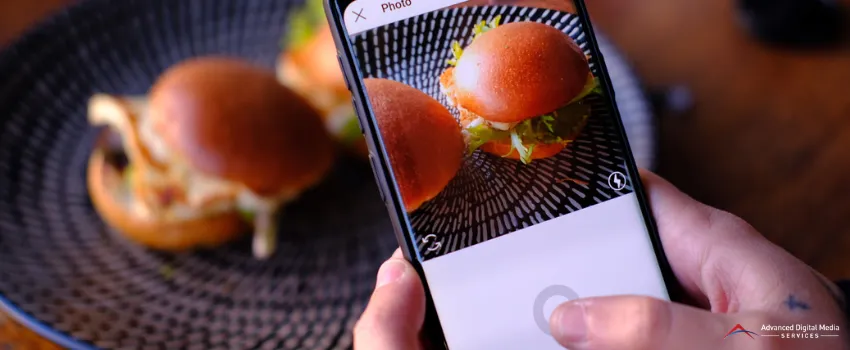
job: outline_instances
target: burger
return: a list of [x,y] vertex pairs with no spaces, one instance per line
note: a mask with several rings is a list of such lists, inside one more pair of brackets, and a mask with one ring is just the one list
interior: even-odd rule
[[553,27],[535,22],[518,22],[500,25],[500,17],[496,17],[491,23],[481,22],[473,30],[474,37],[470,45],[463,49],[457,41],[452,44],[452,59],[448,61],[449,66],[440,77],[440,87],[447,100],[460,111],[460,120],[471,151],[478,149],[503,157],[521,160],[525,165],[536,159],[548,158],[559,153],[580,134],[591,112],[591,106],[585,99],[588,95],[602,92],[590,70],[587,57],[576,43],[567,35]]
[[304,6],[290,17],[288,33],[284,42],[284,49],[279,57],[277,71],[280,81],[306,98],[316,108],[320,111],[327,128],[336,141],[355,154],[365,157],[369,154],[352,102],[352,96],[345,82],[343,74],[338,64],[336,47],[324,13],[321,0],[308,0]]
[[428,95],[412,87],[392,80],[370,78],[363,80],[371,107],[376,119],[395,179],[407,211],[414,212],[426,202],[436,197],[450,182],[459,171],[465,151],[465,146],[460,126],[454,116],[440,103]]
[[331,166],[333,159],[333,144],[317,112],[301,97],[280,84],[273,73],[235,59],[219,57],[189,59],[174,66],[164,73],[145,96],[94,95],[89,102],[88,118],[91,124],[100,127],[99,138],[89,161],[87,179],[94,206],[108,224],[131,240],[151,248],[174,251],[217,246],[233,240],[252,227],[254,232],[253,251],[257,258],[267,258],[274,252],[276,239],[276,214],[281,207],[321,180]]

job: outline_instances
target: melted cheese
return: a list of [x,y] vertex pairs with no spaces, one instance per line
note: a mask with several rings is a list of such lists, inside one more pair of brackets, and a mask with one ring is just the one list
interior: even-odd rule
[[518,123],[514,122],[515,123],[509,123],[491,122],[487,122],[491,128],[504,131],[508,131],[515,127]]

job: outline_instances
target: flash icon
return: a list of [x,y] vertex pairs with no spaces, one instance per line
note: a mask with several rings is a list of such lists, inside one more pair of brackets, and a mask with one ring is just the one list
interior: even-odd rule
[[614,172],[609,175],[608,180],[608,184],[610,188],[616,191],[623,190],[626,186],[626,176],[619,172]]

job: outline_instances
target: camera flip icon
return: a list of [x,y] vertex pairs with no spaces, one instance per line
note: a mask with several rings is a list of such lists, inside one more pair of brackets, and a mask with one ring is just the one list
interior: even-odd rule
[[442,247],[442,242],[438,241],[438,237],[434,234],[430,234],[422,238],[421,242],[427,253],[431,253],[440,250]]

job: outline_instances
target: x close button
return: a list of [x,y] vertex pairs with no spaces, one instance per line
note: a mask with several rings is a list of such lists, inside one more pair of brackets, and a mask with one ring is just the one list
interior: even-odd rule
[[360,10],[352,10],[353,15],[354,13],[355,18],[354,22],[356,23],[360,21],[361,20],[367,20],[363,13],[364,13],[364,8],[360,8]]

